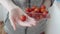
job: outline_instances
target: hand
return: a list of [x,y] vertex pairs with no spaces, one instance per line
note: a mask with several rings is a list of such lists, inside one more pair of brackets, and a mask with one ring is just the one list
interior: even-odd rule
[[[17,23],[21,26],[31,27],[36,25],[36,21],[32,18],[28,16],[24,13],[22,9],[18,8],[16,8],[12,9],[9,13],[9,18],[11,22],[12,27],[13,25],[14,30],[16,30],[16,25]],[[28,19],[24,22],[20,20],[20,16],[22,15],[25,15]]]

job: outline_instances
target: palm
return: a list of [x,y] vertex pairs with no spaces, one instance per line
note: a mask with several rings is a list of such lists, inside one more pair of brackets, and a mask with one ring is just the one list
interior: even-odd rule
[[27,26],[32,27],[30,26],[36,25],[36,22],[33,18],[27,17],[28,19],[24,22],[20,20],[19,19],[18,23],[23,26]]

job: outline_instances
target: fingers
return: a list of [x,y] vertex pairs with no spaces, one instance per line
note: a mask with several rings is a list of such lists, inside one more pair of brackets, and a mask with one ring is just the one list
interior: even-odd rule
[[35,26],[36,24],[36,20],[32,18],[28,17],[31,25]]
[[29,24],[32,24],[30,25],[34,26],[36,25],[36,21],[33,19],[28,20],[30,21]]
[[14,30],[16,30],[16,22],[14,18],[13,17],[9,17],[11,24]]
[[28,23],[22,23],[22,22],[18,24],[21,26],[28,27],[32,27],[32,25]]

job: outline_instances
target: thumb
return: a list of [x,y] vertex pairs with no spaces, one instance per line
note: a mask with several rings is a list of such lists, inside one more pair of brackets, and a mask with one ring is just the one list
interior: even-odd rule
[[9,17],[11,24],[14,30],[16,30],[16,23],[14,18],[13,17]]

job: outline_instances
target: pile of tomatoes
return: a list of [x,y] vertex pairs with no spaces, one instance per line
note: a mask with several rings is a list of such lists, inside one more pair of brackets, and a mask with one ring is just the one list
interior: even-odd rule
[[[43,18],[46,18],[48,14],[48,10],[47,10],[45,5],[43,5],[39,7],[35,6],[32,6],[30,9],[29,7],[25,9],[25,13],[29,16],[37,20],[39,20]],[[21,20],[24,21],[26,21],[26,16],[22,15],[24,16],[21,16]]]

